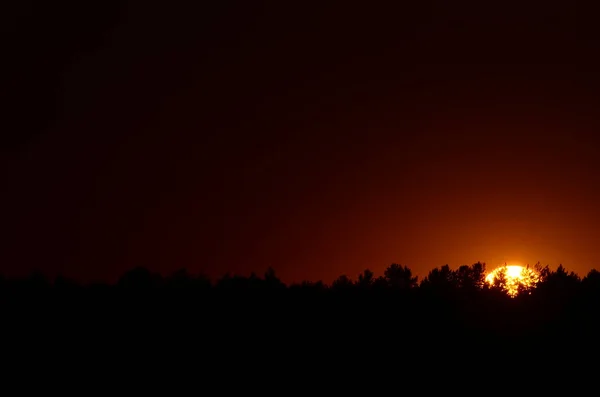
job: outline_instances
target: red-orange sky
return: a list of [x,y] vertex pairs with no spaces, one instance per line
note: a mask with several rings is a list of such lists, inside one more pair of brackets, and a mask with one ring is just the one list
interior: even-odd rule
[[96,8],[69,1],[52,5],[34,1],[13,6],[14,23],[3,26],[8,47],[2,75],[4,113],[3,126],[0,271],[10,274],[39,269],[52,275],[58,272],[81,279],[112,279],[131,266],[143,265],[166,274],[181,267],[218,277],[226,272],[260,272],[272,265],[285,281],[331,279],[343,273],[353,277],[367,267],[379,273],[393,261],[408,266],[422,278],[433,266],[471,264],[480,260],[493,267],[505,262],[560,264],[583,275],[598,264],[600,240],[600,195],[598,42],[593,20],[580,3],[443,1],[417,5],[348,5],[348,1],[313,8],[306,2],[214,2],[220,5],[154,6],[146,2],[100,3]]

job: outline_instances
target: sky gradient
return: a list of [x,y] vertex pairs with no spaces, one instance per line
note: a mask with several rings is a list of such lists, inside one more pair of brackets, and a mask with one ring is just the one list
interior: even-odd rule
[[579,2],[428,2],[413,6],[371,4],[368,9],[340,2],[312,7],[308,2],[218,2],[213,6],[152,5],[147,2],[102,2],[94,6],[65,1],[54,6],[32,1],[12,6],[13,20],[3,26],[9,45],[2,75],[4,107],[2,153],[2,242],[0,272],[23,274],[35,269],[85,280],[113,279],[129,267],[142,265],[165,274],[182,267],[215,277],[230,272],[246,274],[273,266],[284,281],[331,280],[342,273],[354,277],[367,267],[379,274],[392,262],[408,266],[422,278],[432,267],[486,262],[490,268],[505,262],[561,264],[583,276],[598,264],[600,195],[598,43],[590,15]]

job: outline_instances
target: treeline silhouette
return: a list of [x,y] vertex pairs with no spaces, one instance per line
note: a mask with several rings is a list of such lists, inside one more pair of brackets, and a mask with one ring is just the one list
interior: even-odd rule
[[[507,294],[504,276],[500,274],[493,284],[487,284],[485,263],[452,269],[447,265],[432,270],[420,282],[408,267],[392,263],[379,277],[367,269],[353,279],[343,274],[330,284],[309,281],[288,285],[282,282],[271,267],[262,275],[241,276],[228,274],[216,280],[189,274],[184,268],[166,277],[142,267],[135,268],[123,274],[116,283],[79,284],[64,277],[50,280],[37,272],[25,278],[0,278],[0,299],[5,331],[19,338],[25,333],[37,332],[37,338],[52,343],[57,337],[63,340],[87,334],[103,335],[98,341],[115,339],[138,343],[142,340],[169,340],[173,346],[194,341],[203,347],[204,354],[213,347],[222,353],[239,354],[240,349],[258,349],[264,354],[282,349],[295,354],[316,354],[319,349],[350,355],[348,349],[363,349],[365,354],[383,350],[415,354],[423,349],[439,357],[485,351],[508,352],[525,349],[530,358],[550,350],[556,354],[582,354],[582,349],[573,347],[572,340],[595,340],[600,330],[600,272],[592,270],[583,278],[561,266],[555,270],[536,264],[536,279],[521,288],[513,298]],[[377,342],[378,347],[366,347]]]

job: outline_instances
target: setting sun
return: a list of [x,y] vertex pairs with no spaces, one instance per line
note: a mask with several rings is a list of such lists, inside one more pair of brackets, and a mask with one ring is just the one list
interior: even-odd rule
[[501,278],[505,278],[501,286],[511,296],[516,296],[520,288],[527,287],[525,288],[533,287],[538,280],[538,276],[537,272],[529,268],[518,265],[512,265],[506,266],[507,265],[496,268],[486,276],[486,280],[490,285],[494,285],[496,282],[500,282]]

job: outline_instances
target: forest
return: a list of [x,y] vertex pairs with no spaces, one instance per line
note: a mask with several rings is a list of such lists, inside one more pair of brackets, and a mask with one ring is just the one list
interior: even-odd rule
[[[452,269],[447,265],[433,269],[420,281],[407,266],[392,264],[379,276],[366,269],[354,279],[343,274],[330,284],[308,281],[285,285],[271,267],[262,275],[243,276],[227,274],[216,280],[179,270],[166,277],[140,266],[127,271],[114,283],[81,284],[61,276],[51,280],[39,272],[23,278],[0,278],[0,312],[3,361],[20,374],[52,374],[55,384],[71,379],[84,385],[120,385],[123,379],[139,388],[155,389],[160,381],[168,382],[169,388],[219,387],[229,391],[281,393],[282,387],[292,387],[296,390],[321,390],[327,383],[339,392],[374,392],[374,388],[388,387],[386,382],[372,382],[375,377],[388,376],[404,391],[498,390],[511,388],[552,391],[560,382],[573,383],[574,376],[593,369],[597,364],[600,303],[600,272],[592,269],[584,278],[560,266],[555,269],[538,264],[523,269],[518,283],[511,282],[508,266],[488,272],[483,262]],[[514,379],[518,383],[487,384],[489,373]],[[423,381],[433,371],[436,381]],[[559,369],[561,376],[549,375]],[[544,376],[541,386],[535,381]]]
[[[5,321],[5,331],[13,329],[18,336],[26,323],[65,335],[74,323],[77,329],[97,332],[105,328],[106,335],[143,329],[146,336],[159,331],[162,336],[172,333],[191,334],[213,340],[244,341],[270,338],[295,348],[310,340],[317,344],[331,345],[334,341],[364,339],[377,340],[386,335],[402,336],[408,350],[429,345],[440,336],[469,341],[462,349],[493,343],[509,347],[529,344],[535,337],[537,349],[558,338],[595,338],[600,329],[597,319],[600,307],[600,272],[592,269],[584,278],[560,266],[555,269],[537,264],[529,269],[512,290],[503,268],[497,270],[493,281],[488,280],[485,263],[477,263],[452,269],[447,265],[433,269],[420,281],[407,266],[392,264],[379,277],[367,269],[353,279],[343,274],[330,284],[309,281],[288,285],[284,284],[271,267],[261,276],[254,274],[243,276],[227,274],[216,280],[190,274],[183,269],[165,277],[140,266],[125,272],[116,283],[79,284],[62,276],[51,280],[37,272],[25,278],[0,278],[0,305],[5,320],[11,316],[19,321]],[[442,345],[438,348],[458,348],[461,344]]]

